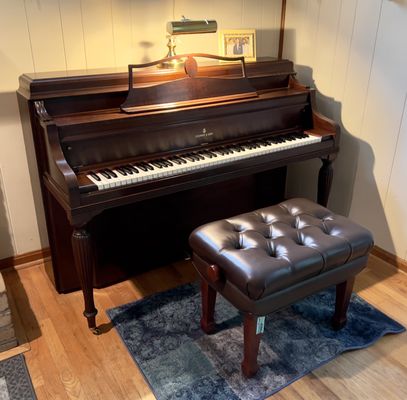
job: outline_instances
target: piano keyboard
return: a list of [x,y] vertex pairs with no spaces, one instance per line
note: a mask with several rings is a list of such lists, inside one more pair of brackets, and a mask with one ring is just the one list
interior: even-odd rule
[[232,162],[280,151],[316,143],[321,141],[321,137],[317,136],[311,136],[304,133],[294,133],[265,138],[255,141],[250,141],[243,143],[216,147],[210,150],[201,150],[183,154],[179,156],[171,156],[164,158],[129,164],[110,169],[106,168],[101,170],[89,172],[86,176],[97,186],[98,190],[103,190],[147,181],[180,174]]

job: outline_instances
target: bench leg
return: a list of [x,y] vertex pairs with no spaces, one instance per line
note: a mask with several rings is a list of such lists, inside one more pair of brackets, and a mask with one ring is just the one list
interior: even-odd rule
[[215,329],[214,312],[216,300],[216,294],[217,294],[216,290],[211,287],[204,279],[201,279],[201,292],[202,308],[201,327],[204,332],[208,334],[214,333]]
[[249,378],[255,375],[259,368],[257,361],[258,352],[262,333],[256,333],[257,327],[257,321],[258,317],[250,313],[246,313],[244,319],[244,357],[241,366],[243,374],[245,377]]
[[339,330],[345,326],[347,321],[347,317],[346,315],[350,300],[355,279],[355,277],[351,277],[346,281],[336,285],[336,299],[335,312],[332,321],[333,328],[336,330]]

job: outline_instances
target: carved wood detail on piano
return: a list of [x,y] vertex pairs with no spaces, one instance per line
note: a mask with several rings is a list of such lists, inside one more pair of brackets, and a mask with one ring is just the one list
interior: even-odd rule
[[75,263],[81,283],[83,293],[85,309],[83,314],[86,317],[89,329],[95,334],[99,334],[99,330],[96,326],[96,320],[97,310],[94,304],[93,287],[94,255],[90,233],[86,229],[86,227],[79,227],[74,229],[72,236],[72,244],[75,262]]
[[34,104],[35,109],[38,116],[41,122],[45,122],[53,120],[52,119],[50,115],[49,115],[45,107],[44,102],[45,101],[35,101]]

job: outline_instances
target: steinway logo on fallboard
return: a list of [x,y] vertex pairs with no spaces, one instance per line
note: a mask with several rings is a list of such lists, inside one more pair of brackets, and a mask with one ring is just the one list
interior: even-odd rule
[[194,136],[197,138],[205,138],[210,137],[214,135],[214,132],[207,132],[207,130],[208,129],[204,128],[202,129],[202,133],[199,133]]

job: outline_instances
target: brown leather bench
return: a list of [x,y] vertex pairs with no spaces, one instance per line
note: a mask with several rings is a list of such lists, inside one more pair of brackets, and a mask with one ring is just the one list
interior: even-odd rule
[[244,312],[244,355],[242,365],[242,373],[248,377],[252,376],[258,371],[257,356],[264,323],[264,316],[293,303],[299,299],[336,284],[336,306],[332,321],[334,329],[341,329],[346,323],[346,314],[355,277],[366,265],[369,251],[373,244],[373,238],[369,231],[344,217],[333,213],[327,209],[308,200],[299,198],[285,201],[277,205],[261,209],[234,217],[209,223],[194,230],[190,237],[190,244],[193,250],[193,262],[202,279],[202,312],[201,327],[207,333],[215,332],[214,310],[217,291],[238,309]]

